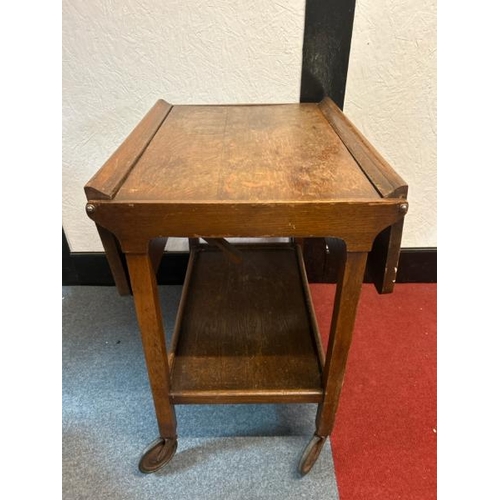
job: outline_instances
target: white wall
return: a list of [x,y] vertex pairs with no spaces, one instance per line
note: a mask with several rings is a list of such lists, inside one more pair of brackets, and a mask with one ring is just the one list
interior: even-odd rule
[[85,215],[83,186],[104,162],[159,97],[173,103],[228,103],[299,102],[305,0],[230,0],[63,0],[63,223],[72,251],[101,251],[102,247],[92,221]]
[[407,182],[409,186],[410,209],[406,217],[402,246],[407,247],[428,247],[437,246],[436,213],[437,209],[436,174],[436,0],[357,0],[352,40],[344,111],[369,140]]
[[[299,101],[305,0],[208,1],[146,0],[63,0],[63,223],[72,251],[101,251],[102,247],[92,222],[85,215],[83,186],[116,148],[154,102],[161,97],[173,103],[236,103],[295,102]],[[357,0],[345,106],[346,113],[410,185],[410,211],[406,219],[403,247],[436,246],[435,41],[435,0]]]

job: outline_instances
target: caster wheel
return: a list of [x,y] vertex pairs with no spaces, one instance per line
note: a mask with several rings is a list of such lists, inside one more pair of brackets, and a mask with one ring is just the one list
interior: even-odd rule
[[177,448],[177,438],[159,438],[150,445],[143,455],[139,463],[139,470],[143,473],[152,473],[157,471],[167,464],[171,460],[175,453]]
[[311,469],[319,456],[323,446],[326,440],[326,437],[322,437],[315,434],[305,449],[302,455],[299,465],[299,471],[302,476],[306,475]]

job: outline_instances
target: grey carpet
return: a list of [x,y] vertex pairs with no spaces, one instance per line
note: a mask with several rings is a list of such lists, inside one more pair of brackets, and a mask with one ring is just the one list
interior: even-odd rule
[[[310,473],[302,479],[297,472],[298,461],[314,430],[315,405],[181,405],[176,407],[178,422],[178,450],[171,462],[156,474],[143,475],[136,468],[142,451],[158,434],[132,299],[119,297],[114,287],[63,287],[63,412],[62,419],[63,441],[63,499],[174,499],[178,500],[217,499],[338,499],[330,446],[327,442],[319,459]],[[159,287],[167,334],[172,330],[181,287]]]

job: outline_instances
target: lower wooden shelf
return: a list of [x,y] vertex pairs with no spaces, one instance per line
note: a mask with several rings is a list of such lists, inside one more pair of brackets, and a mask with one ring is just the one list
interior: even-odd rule
[[172,343],[171,374],[171,398],[174,403],[181,403],[321,402],[323,397],[321,377],[323,355],[299,247],[289,244],[239,245],[244,260],[238,264],[233,263],[219,250],[206,245],[197,246],[191,250],[190,260]]

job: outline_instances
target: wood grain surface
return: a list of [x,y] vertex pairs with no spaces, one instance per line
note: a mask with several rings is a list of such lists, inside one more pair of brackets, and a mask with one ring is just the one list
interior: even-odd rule
[[401,220],[380,232],[375,239],[372,249],[368,257],[367,267],[369,276],[372,279],[377,291],[381,294],[393,293],[398,271],[401,244],[403,229],[404,219]]
[[348,356],[351,344],[358,303],[361,291],[367,256],[367,252],[347,252],[345,255],[336,289],[334,307],[323,375],[323,384],[325,388],[325,394],[324,401],[318,407],[316,422],[316,434],[320,436],[328,436],[332,431],[338,406],[346,368]]
[[[107,239],[116,272],[125,291],[125,269],[120,268],[121,250],[126,256],[159,429],[161,437],[176,437],[175,403],[203,403],[304,402],[319,403],[315,435],[325,438],[332,430],[339,401],[368,252],[377,241],[369,264],[375,270],[380,291],[392,291],[404,217],[408,209],[406,184],[328,97],[319,104],[232,106],[175,106],[159,101],[116,152],[86,186],[87,213]],[[277,236],[296,238],[333,237],[343,241],[331,330],[326,355],[322,352],[300,247],[292,244],[230,246],[223,237],[273,237]],[[167,352],[154,269],[161,258],[166,237],[190,237],[191,257],[173,337],[171,354]],[[199,238],[207,240],[213,245],[197,245]]]
[[112,199],[115,195],[138,160],[148,146],[150,142],[161,125],[172,109],[172,105],[160,99],[155,104],[107,161],[89,181],[84,188],[88,200],[93,199]]
[[358,166],[347,149],[325,119],[316,104],[289,104],[285,105],[251,106],[175,106],[126,180],[116,196],[118,200],[208,201],[212,200],[263,201],[320,200],[364,198],[378,198],[378,194]]
[[355,201],[349,200],[333,202],[259,203],[182,203],[102,201],[95,201],[93,205],[94,209],[89,215],[95,222],[112,231],[118,238],[124,252],[143,252],[152,238],[169,236],[176,237],[202,237],[215,238],[238,237],[294,237],[333,236],[343,239],[351,251],[370,250],[375,236],[386,227],[398,221],[403,215],[399,209],[404,200],[379,198],[378,201],[362,200]]
[[179,333],[173,360],[171,393],[174,403],[216,402],[319,402],[322,398],[321,375],[321,363],[315,339],[313,314],[308,304],[295,249],[290,244],[277,245],[250,245],[241,247],[242,263],[235,264],[228,260],[220,250],[209,247],[199,247],[191,252],[194,262],[185,299],[178,324]]
[[381,196],[383,197],[406,198],[408,190],[408,187],[405,182],[369,142],[330,98],[327,97],[319,103],[319,108],[354,158],[362,170]]
[[131,294],[128,272],[125,260],[125,256],[121,250],[119,242],[111,232],[97,224],[96,225],[97,230],[105,251],[106,256],[118,293],[122,296],[126,296]]
[[140,329],[144,352],[160,435],[164,438],[176,438],[176,420],[175,409],[169,397],[170,383],[170,371],[157,285],[149,253],[141,254],[127,255],[127,261],[131,282],[137,319]]

